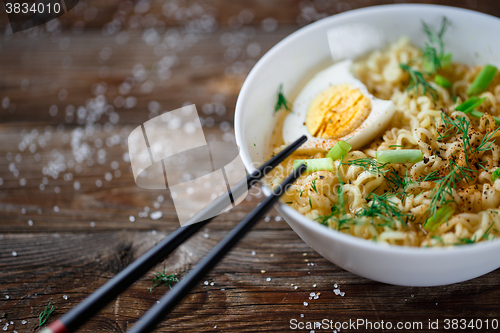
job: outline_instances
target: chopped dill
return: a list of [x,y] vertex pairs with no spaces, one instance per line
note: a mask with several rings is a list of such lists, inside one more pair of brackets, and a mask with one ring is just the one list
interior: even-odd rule
[[493,222],[488,228],[485,232],[482,237],[483,239],[487,239],[489,233],[492,228],[495,224],[495,222]]
[[410,76],[410,80],[408,85],[406,89],[407,91],[414,90],[416,95],[418,95],[420,90],[422,91],[422,95],[424,95],[428,92],[431,96],[434,102],[437,99],[438,95],[437,91],[426,81],[421,72],[416,70],[411,67],[409,63],[405,64],[399,64],[400,68],[407,72]]
[[411,178],[408,174],[408,169],[406,169],[405,177],[401,177],[395,169],[391,167],[391,168],[384,176],[391,191],[400,196],[402,202],[404,203],[406,198],[408,194],[407,190],[409,185],[413,182]]
[[428,91],[434,102],[438,97],[438,93],[436,89],[429,84],[424,77],[424,75],[432,75],[440,69],[451,64],[451,53],[444,53],[444,47],[443,36],[450,24],[450,21],[444,16],[442,22],[438,31],[437,31],[430,27],[424,22],[422,22],[424,32],[425,32],[429,39],[423,52],[422,59],[422,65],[424,73],[411,67],[411,62],[405,64],[401,63],[400,68],[408,73],[410,77],[410,81],[406,90],[409,91],[413,89],[418,96],[420,90],[424,96]]
[[303,191],[301,188],[299,191],[299,196],[302,197]]
[[[390,198],[395,194],[387,192],[382,195],[378,195],[372,192],[368,195],[367,200],[369,200],[369,205],[356,213],[357,217],[370,217],[372,220],[372,224],[379,226],[386,226],[391,228],[395,228],[395,219],[401,222],[402,225],[406,227],[406,222],[414,218],[411,214],[402,213],[398,206],[395,202],[390,201]],[[381,222],[379,223],[374,223],[374,219],[375,217],[379,218]]]
[[39,327],[40,327],[45,324],[47,320],[51,314],[55,309],[56,308],[52,305],[50,300],[48,304],[44,309],[39,315]]
[[441,116],[442,122],[446,125],[447,129],[442,133],[441,133],[437,140],[441,140],[445,138],[444,134],[448,133],[453,130],[455,130],[456,134],[460,134],[462,139],[464,149],[465,159],[468,168],[470,169],[469,160],[474,154],[491,150],[493,148],[493,144],[492,140],[494,136],[500,128],[500,127],[484,136],[477,147],[473,149],[470,140],[469,132],[470,126],[470,122],[464,117],[456,117],[454,120],[443,112],[442,111]]
[[345,207],[345,202],[343,186],[344,184],[339,170],[338,172],[339,186],[337,191],[337,195],[338,199],[336,205],[333,206],[331,210],[331,214],[318,217],[314,220],[318,220],[322,224],[329,227],[328,221],[331,220],[337,223],[337,230],[340,231],[344,229],[348,229],[350,227],[344,227],[344,225],[353,223],[357,220],[348,214],[346,214]]
[[388,147],[393,148],[404,148],[404,146],[402,145],[391,145]]
[[423,65],[425,70],[431,75],[433,74],[441,68],[447,66],[451,61],[451,54],[444,54],[444,45],[443,38],[444,34],[451,23],[446,17],[443,17],[441,24],[440,29],[437,31],[430,27],[424,22],[422,20],[423,29],[429,39],[424,50],[422,58],[423,58]]
[[311,198],[309,195],[308,199],[311,210],[313,208],[312,205]]
[[427,175],[426,175],[419,177],[417,181],[420,182],[431,181],[435,181],[441,179],[441,177],[437,175],[440,173],[436,170],[434,171],[433,171]]
[[496,130],[485,135],[482,139],[478,147],[473,150],[472,154],[479,152],[483,152],[491,150],[493,148],[492,146],[493,142],[491,141],[493,138],[493,137],[500,128],[499,126]]
[[472,146],[470,142],[468,133],[469,131],[470,122],[466,118],[462,117],[458,117],[454,120],[442,111],[441,114],[441,119],[444,124],[448,127],[444,132],[439,134],[441,135],[436,140],[441,140],[446,137],[442,136],[455,128],[457,134],[461,134],[466,162],[468,167],[470,168],[469,162],[468,151],[472,151]]
[[290,204],[289,205],[293,204],[293,202],[286,202],[286,204]]
[[383,170],[386,164],[382,164],[377,161],[377,160],[370,158],[361,158],[359,159],[351,160],[344,164],[348,165],[352,165],[360,167],[367,171],[374,172],[386,172],[389,170]]
[[442,237],[435,235],[430,236],[431,239],[435,239],[442,243],[444,246],[444,241]]
[[275,113],[283,108],[289,111],[291,110],[290,104],[288,100],[285,97],[283,93],[283,84],[280,84],[277,101],[275,105],[274,112]]
[[176,275],[171,274],[167,274],[165,270],[162,271],[164,272],[157,272],[155,277],[152,281],[152,285],[150,288],[150,292],[159,285],[164,283],[168,285],[170,289],[172,288],[172,284],[179,281],[177,277],[174,276]]
[[318,193],[316,186],[316,179],[312,181],[312,185],[311,185],[313,190],[317,193]]
[[475,236],[473,239],[465,238],[459,238],[459,242],[460,241],[457,245],[466,244],[472,244],[476,242]]
[[449,161],[450,169],[449,173],[441,179],[434,181],[438,184],[433,190],[431,194],[432,198],[428,210],[430,216],[434,216],[439,208],[444,205],[450,203],[456,204],[453,198],[453,189],[464,179],[467,181],[472,180],[471,176],[466,173],[466,171],[473,171],[462,166],[457,165],[451,158]]

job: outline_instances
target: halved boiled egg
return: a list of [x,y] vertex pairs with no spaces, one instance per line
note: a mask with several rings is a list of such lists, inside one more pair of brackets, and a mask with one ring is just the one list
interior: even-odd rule
[[306,85],[299,94],[293,104],[293,110],[286,118],[283,124],[283,138],[286,144],[293,142],[301,135],[307,135],[309,139],[301,148],[327,150],[334,146],[339,140],[349,140],[349,144],[355,149],[359,148],[371,141],[387,126],[395,110],[394,102],[379,99],[370,94],[364,84],[353,76],[350,70],[353,60],[344,60],[329,67],[315,75]]

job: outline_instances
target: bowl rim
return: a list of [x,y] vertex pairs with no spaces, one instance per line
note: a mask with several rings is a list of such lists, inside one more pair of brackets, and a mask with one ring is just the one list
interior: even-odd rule
[[[293,42],[295,38],[299,37],[325,25],[329,25],[333,21],[343,18],[354,18],[368,13],[373,14],[381,12],[420,9],[434,10],[439,9],[451,12],[459,12],[477,16],[490,20],[500,20],[494,16],[473,10],[449,6],[429,4],[387,4],[360,8],[337,14],[332,15],[305,26],[287,36],[276,44],[259,59],[244,81],[236,102],[234,124],[236,142],[240,150],[240,156],[246,169],[251,173],[257,170],[253,164],[245,145],[244,134],[241,128],[243,110],[241,101],[251,88],[251,83],[259,74],[261,67],[265,66],[280,49]],[[458,254],[465,252],[470,255],[477,251],[482,253],[491,249],[500,247],[500,240],[498,239],[471,244],[441,247],[415,247],[387,244],[375,242],[338,231],[322,225],[301,214],[279,200],[275,205],[278,210],[282,210],[300,224],[316,233],[325,233],[334,240],[352,246],[382,253],[392,253],[396,252],[406,255],[410,254],[425,258],[430,256],[445,255],[452,252]],[[264,186],[264,191],[270,193],[269,187]]]

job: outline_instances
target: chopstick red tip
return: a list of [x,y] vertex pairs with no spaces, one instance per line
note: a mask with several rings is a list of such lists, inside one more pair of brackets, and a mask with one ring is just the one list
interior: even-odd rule
[[42,333],[69,333],[65,325],[58,319],[50,324],[46,329],[41,332]]

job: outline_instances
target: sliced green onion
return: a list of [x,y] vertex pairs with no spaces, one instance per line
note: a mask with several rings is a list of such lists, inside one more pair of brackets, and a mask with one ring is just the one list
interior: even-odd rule
[[[475,110],[474,110],[470,112],[470,115],[475,116],[473,117],[481,118],[485,113]],[[496,124],[500,126],[500,118],[493,116],[494,119]]]
[[464,102],[457,106],[455,110],[460,111],[461,111],[467,114],[469,113],[476,108],[486,100],[486,98],[480,98],[476,96],[473,96],[468,99]]
[[493,172],[492,177],[492,181],[496,181],[495,180],[500,178],[500,168],[498,168]]
[[313,172],[326,170],[329,171],[334,172],[334,167],[333,160],[330,158],[322,158],[318,159],[298,160],[294,160],[293,165],[293,170],[297,169],[300,165],[304,163],[307,167],[305,173],[311,173]]
[[446,53],[441,57],[440,62],[441,68],[445,68],[451,66],[452,62],[452,54],[450,53]]
[[425,230],[432,232],[438,230],[439,226],[446,222],[454,213],[455,212],[455,208],[449,205],[447,205],[437,210],[437,212],[433,216],[426,220],[426,221],[423,226]]
[[333,161],[338,160],[345,156],[352,148],[352,146],[346,142],[344,141],[339,141],[330,149],[326,156],[327,158],[331,158]]
[[487,64],[481,70],[474,80],[470,87],[469,87],[467,91],[467,95],[471,96],[480,94],[486,90],[493,79],[497,72],[497,67]]
[[415,163],[423,160],[423,153],[418,149],[403,149],[401,150],[390,150],[378,151],[376,154],[377,161],[382,164],[391,163]]
[[452,83],[444,77],[440,75],[436,74],[434,78],[435,83],[445,88],[450,88],[452,85]]

